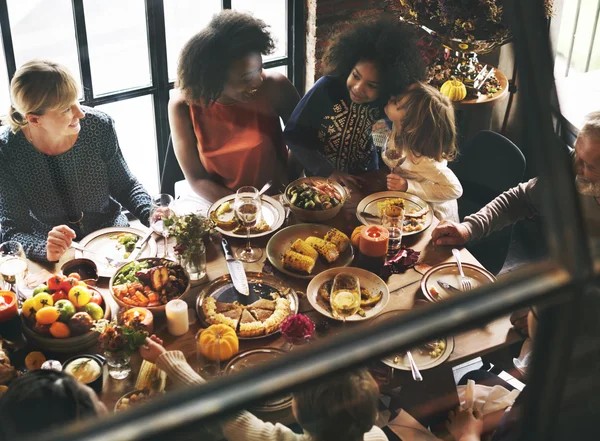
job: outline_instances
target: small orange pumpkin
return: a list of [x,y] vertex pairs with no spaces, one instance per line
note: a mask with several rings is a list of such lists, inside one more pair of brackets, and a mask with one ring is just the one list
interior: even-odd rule
[[201,351],[203,355],[212,360],[224,361],[236,355],[239,351],[239,340],[234,330],[229,326],[222,324],[215,324],[210,326],[201,333],[199,342]]
[[351,241],[353,246],[358,249],[360,244],[360,238],[362,231],[365,227],[366,226],[363,225],[356,227],[353,231],[351,235]]

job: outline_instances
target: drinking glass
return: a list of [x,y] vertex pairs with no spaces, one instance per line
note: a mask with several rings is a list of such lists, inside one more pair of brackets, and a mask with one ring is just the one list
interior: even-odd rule
[[342,317],[343,322],[345,323],[347,317],[351,316],[357,312],[360,306],[360,302],[361,298],[360,293],[360,283],[358,277],[349,273],[338,273],[333,280],[330,298],[330,304],[334,316]]
[[384,210],[382,217],[382,226],[387,229],[389,234],[388,245],[389,252],[395,254],[400,249],[403,231],[404,217],[405,209],[399,206],[391,205]]
[[396,167],[404,162],[405,158],[402,153],[404,153],[395,147],[391,147],[389,144],[391,139],[392,134],[389,134],[386,138],[385,142],[381,149],[382,158],[383,157],[387,160],[386,163],[390,168],[390,173],[394,173]]
[[246,227],[247,237],[246,246],[243,248],[238,248],[235,253],[237,258],[242,261],[248,263],[258,261],[262,256],[262,249],[251,248],[250,233],[250,229],[260,221],[262,212],[262,205],[260,196],[258,191],[255,187],[249,186],[243,186],[236,193],[234,205],[234,210],[237,218],[242,226]]
[[168,194],[160,194],[152,198],[150,217],[150,225],[152,230],[163,237],[164,245],[163,257],[167,257],[168,253],[168,246],[167,242],[168,234],[168,229],[164,226],[163,219],[169,217],[171,214],[170,205],[173,201],[173,197]]
[[8,241],[0,244],[0,281],[2,282],[3,288],[10,290],[14,289],[15,292],[19,301],[22,301],[21,294],[19,288],[23,282],[24,279],[27,272],[27,260],[22,245],[16,241]]

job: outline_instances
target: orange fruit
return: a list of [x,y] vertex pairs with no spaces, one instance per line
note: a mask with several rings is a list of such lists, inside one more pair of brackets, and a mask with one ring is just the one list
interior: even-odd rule
[[42,364],[47,360],[44,354],[38,351],[33,351],[28,354],[25,358],[25,365],[28,370],[33,370],[40,369]]
[[71,333],[71,332],[67,324],[58,321],[51,324],[50,329],[50,334],[56,338],[66,338],[70,337]]
[[60,316],[60,314],[57,308],[53,306],[46,306],[37,311],[35,317],[37,322],[41,324],[46,325],[51,324],[57,321]]

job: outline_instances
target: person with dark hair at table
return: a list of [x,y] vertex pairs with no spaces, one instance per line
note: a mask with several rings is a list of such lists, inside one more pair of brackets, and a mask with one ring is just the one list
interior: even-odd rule
[[283,140],[280,118],[286,123],[299,99],[298,92],[286,77],[276,72],[264,71],[262,56],[271,53],[275,46],[265,23],[247,14],[226,10],[214,16],[208,26],[190,39],[181,50],[177,72],[176,90],[169,104],[169,116],[174,152],[188,182],[196,193],[211,202],[235,191],[242,186],[261,187],[270,180],[274,181],[273,188],[278,191],[287,178],[288,152]]
[[416,36],[412,26],[387,17],[378,19],[351,23],[347,29],[335,36],[327,50],[324,61],[325,76],[319,79],[298,104],[285,128],[284,135],[287,145],[303,165],[307,175],[329,177],[345,184],[351,183],[358,184],[360,179],[355,175],[380,168],[377,153],[371,139],[373,123],[383,117],[383,108],[391,97],[402,93],[413,83],[424,80],[425,70],[422,56],[416,45]]

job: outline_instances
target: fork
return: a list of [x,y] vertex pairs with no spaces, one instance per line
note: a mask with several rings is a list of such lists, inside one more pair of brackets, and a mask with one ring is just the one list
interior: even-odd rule
[[82,252],[85,252],[95,254],[104,257],[107,261],[109,265],[116,268],[129,262],[126,260],[119,260],[106,256],[103,254],[85,247],[76,242],[72,242],[71,247]]
[[465,277],[462,266],[460,257],[460,253],[459,250],[454,248],[452,252],[456,260],[460,275],[460,285],[463,291],[468,291],[472,289],[473,287],[471,281]]

